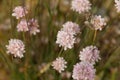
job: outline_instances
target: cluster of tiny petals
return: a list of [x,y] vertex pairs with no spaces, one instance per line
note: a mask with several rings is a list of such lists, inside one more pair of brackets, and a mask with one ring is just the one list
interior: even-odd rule
[[36,35],[36,34],[40,32],[41,31],[37,28],[39,27],[38,22],[36,19],[32,19],[28,22],[30,34]]
[[120,12],[120,0],[115,0],[115,6],[117,10],[117,12]]
[[24,19],[23,18],[17,26],[17,30],[18,32],[22,32],[23,31],[24,32],[29,31],[28,24],[27,26],[27,21]]
[[72,76],[74,80],[94,80],[95,76],[95,74],[96,70],[94,69],[93,65],[92,65],[88,62],[79,62],[81,63],[76,63],[78,64],[74,65],[73,72]]
[[88,46],[81,51],[80,52],[79,58],[81,61],[85,61],[90,63],[94,65],[96,61],[97,63],[99,59],[100,60],[99,52],[100,54],[100,52],[96,46]]
[[93,16],[90,22],[92,24],[92,28],[96,30],[102,30],[103,26],[107,25],[106,24],[106,22],[104,18],[103,18],[99,15],[100,16],[95,15],[94,18]]
[[15,55],[13,56],[16,57],[22,58],[23,57],[23,53],[25,53],[25,49],[24,51],[25,47],[24,43],[20,40],[18,39],[17,39],[11,39],[10,38],[9,43],[10,44],[6,45],[8,55],[9,54]]
[[67,50],[67,48],[71,49],[74,45],[75,41],[75,39],[73,35],[67,33],[67,32],[60,30],[62,31],[58,31],[57,38],[57,39],[56,43],[59,44],[60,48],[61,46],[64,47],[64,50]]
[[63,23],[63,26],[62,30],[70,34],[75,35],[77,35],[75,34],[80,32],[80,30],[79,25],[70,21],[66,22],[64,25]]
[[71,9],[74,11],[78,12],[79,14],[87,12],[91,9],[91,2],[90,4],[89,0],[72,0],[72,5]]
[[52,64],[53,68],[59,72],[60,74],[63,70],[64,72],[64,69],[68,67],[66,65],[67,63],[64,59],[63,57],[59,57],[57,58],[56,59],[56,60],[52,62]]
[[21,6],[19,6],[15,7],[15,9],[13,11],[12,16],[15,16],[17,20],[18,19],[23,17],[29,12],[26,10],[27,9]]

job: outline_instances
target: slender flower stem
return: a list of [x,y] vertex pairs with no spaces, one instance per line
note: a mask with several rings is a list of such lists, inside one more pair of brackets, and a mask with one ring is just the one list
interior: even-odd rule
[[95,30],[93,40],[93,44],[95,40],[96,39],[97,31],[98,30]]
[[61,48],[60,52],[59,52],[58,56],[59,58],[62,53],[63,49],[64,48]]

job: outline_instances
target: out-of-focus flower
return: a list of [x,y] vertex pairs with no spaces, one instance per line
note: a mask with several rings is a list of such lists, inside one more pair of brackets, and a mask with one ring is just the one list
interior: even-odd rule
[[12,16],[15,16],[17,20],[18,19],[23,17],[29,12],[26,10],[27,9],[21,6],[16,6],[18,7],[14,7],[16,8],[12,11],[15,13],[12,13]]
[[81,61],[85,61],[91,63],[91,64],[95,64],[95,62],[97,62],[100,58],[99,54],[100,52],[96,46],[87,46],[85,49],[84,47],[82,51],[80,51],[80,53],[79,57]]
[[17,26],[17,30],[18,32],[22,32],[23,31],[24,32],[29,31],[28,24],[27,26],[27,21],[24,19],[23,18]]
[[64,72],[64,69],[68,67],[66,65],[67,63],[64,59],[63,57],[59,57],[57,58],[56,59],[56,60],[52,62],[52,64],[53,68],[59,72],[60,74],[63,70]]
[[71,72],[65,71],[67,72],[63,72],[61,75],[63,79],[64,78],[70,79],[71,75]]
[[62,30],[72,35],[77,35],[75,34],[80,32],[80,30],[79,25],[70,21],[66,22],[64,25],[63,23],[63,27]]
[[90,4],[89,0],[72,0],[72,5],[71,9],[74,11],[78,12],[79,14],[87,12],[91,9],[91,2]]
[[71,35],[64,31],[58,31],[57,38],[57,39],[56,43],[60,45],[59,46],[65,47],[64,48],[64,50],[67,50],[68,47],[69,49],[73,48],[75,41],[75,39],[73,35]]
[[25,53],[25,49],[24,51],[25,47],[24,43],[20,40],[18,39],[17,39],[11,39],[10,38],[9,43],[10,44],[6,45],[8,55],[9,54],[13,54],[15,58],[16,57],[22,58],[23,57],[23,53]]
[[96,70],[94,69],[93,65],[89,64],[91,63],[85,62],[79,62],[81,63],[76,63],[78,64],[74,65],[73,74],[73,76],[72,74],[73,79],[78,80],[94,80],[95,76],[95,74]]
[[33,19],[32,19],[28,22],[29,28],[30,34],[31,34],[35,35],[41,31],[37,28],[39,27],[37,20]]
[[106,22],[104,18],[103,18],[99,15],[100,16],[95,15],[94,18],[93,16],[90,22],[92,25],[91,27],[96,30],[102,30],[102,29],[106,24]]
[[120,12],[120,0],[115,0],[115,6],[117,10],[117,12]]

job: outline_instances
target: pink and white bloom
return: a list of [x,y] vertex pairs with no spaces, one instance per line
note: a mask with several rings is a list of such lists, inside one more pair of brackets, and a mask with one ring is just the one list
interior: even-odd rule
[[74,65],[73,71],[73,75],[72,76],[74,80],[94,80],[95,76],[95,74],[96,70],[94,69],[93,65],[89,64],[91,63],[85,62],[79,62],[81,63],[76,63],[78,64]]
[[120,12],[120,0],[115,0],[115,6],[117,10],[117,12]]
[[6,45],[8,55],[9,54],[15,55],[13,56],[16,57],[22,58],[23,57],[23,53],[25,53],[25,46],[23,42],[21,40],[17,39],[11,39],[10,38],[9,43],[10,44]]
[[78,12],[79,14],[87,12],[91,9],[91,2],[90,4],[89,0],[72,0],[72,4],[71,9],[74,11]]
[[29,12],[26,10],[27,9],[21,6],[19,6],[15,7],[15,9],[13,11],[12,16],[15,16],[17,20],[18,19],[23,17]]
[[100,60],[101,59],[99,55],[100,52],[96,46],[87,46],[85,49],[84,47],[82,51],[80,51],[79,58],[81,61],[89,62],[90,63],[94,65],[96,61],[97,63],[99,59]]
[[38,21],[34,19],[32,19],[28,22],[30,34],[31,34],[35,35],[41,31],[38,29],[39,25],[38,26]]
[[17,26],[17,31],[20,32],[24,32],[29,31],[28,24],[27,26],[27,21],[24,19],[23,18]]
[[106,24],[106,23],[105,19],[100,16],[102,15],[97,16],[96,14],[95,16],[93,16],[90,22],[92,24],[92,28],[96,30],[102,30],[102,29]]
[[63,27],[62,30],[72,35],[76,35],[76,33],[80,33],[80,30],[79,25],[70,21],[66,22],[64,25],[63,23]]
[[64,59],[63,57],[59,57],[57,58],[56,59],[56,60],[52,62],[52,64],[53,68],[59,72],[60,74],[63,70],[64,72],[64,69],[68,67],[66,65],[67,63]]
[[69,49],[73,48],[75,41],[75,40],[74,36],[67,33],[67,32],[60,30],[62,31],[58,31],[56,43],[59,44],[60,48],[61,46],[65,49],[63,50],[67,50],[68,47]]

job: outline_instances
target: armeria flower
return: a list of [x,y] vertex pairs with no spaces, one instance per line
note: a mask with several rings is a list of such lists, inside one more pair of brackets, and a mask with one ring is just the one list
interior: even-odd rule
[[64,69],[68,67],[66,65],[67,63],[64,59],[63,57],[58,57],[58,59],[57,57],[55,61],[53,61],[52,65],[54,69],[58,71],[60,74],[63,70],[64,72]]
[[73,35],[71,35],[64,31],[58,31],[57,38],[57,39],[56,43],[60,45],[59,46],[65,47],[64,48],[64,50],[67,50],[67,48],[71,49],[74,45],[75,41],[75,39]]
[[24,17],[28,12],[25,8],[21,6],[16,6],[18,7],[14,7],[16,8],[12,11],[15,13],[12,13],[12,16],[14,16],[18,19]]
[[23,53],[25,53],[25,49],[24,51],[25,47],[24,43],[20,40],[18,39],[17,39],[11,39],[10,38],[9,43],[10,44],[6,45],[8,55],[9,54],[15,55],[13,56],[16,57],[22,58],[23,57]]
[[24,32],[29,31],[28,24],[27,26],[27,21],[24,19],[23,18],[17,26],[17,30],[18,32],[22,32],[23,31]]
[[96,30],[102,30],[102,29],[106,24],[106,22],[104,18],[103,18],[99,15],[100,16],[95,15],[94,18],[93,16],[90,22],[92,24],[92,28]]
[[64,25],[63,23],[63,26],[62,30],[72,35],[76,35],[75,34],[80,32],[80,30],[79,25],[70,21],[66,22]]
[[81,61],[85,61],[91,63],[91,64],[95,64],[95,62],[99,62],[97,61],[101,59],[100,58],[99,54],[100,52],[96,46],[88,46],[85,48],[81,51],[80,50],[80,55],[79,56]]
[[73,74],[73,76],[72,74],[73,79],[78,80],[94,80],[95,76],[95,74],[96,70],[94,69],[93,65],[89,64],[91,63],[85,62],[79,62],[81,63],[76,63],[78,64],[74,65]]
[[39,27],[37,20],[33,19],[32,19],[28,22],[29,28],[30,34],[31,34],[35,35],[41,31],[37,28]]
[[120,12],[120,0],[115,0],[115,6],[117,10],[117,12]]
[[91,2],[90,4],[89,0],[72,0],[72,7],[71,7],[73,11],[75,11],[79,13],[79,14],[87,12],[91,9]]

